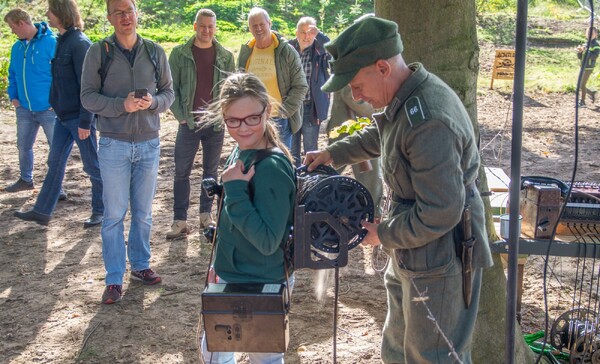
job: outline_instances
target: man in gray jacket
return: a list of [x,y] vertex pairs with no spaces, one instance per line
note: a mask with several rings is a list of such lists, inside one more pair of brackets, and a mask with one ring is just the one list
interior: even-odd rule
[[[85,58],[81,84],[81,100],[84,107],[98,117],[97,128],[100,132],[98,156],[104,189],[103,200],[105,208],[101,232],[103,257],[106,271],[106,286],[101,303],[110,304],[121,300],[123,279],[126,268],[126,254],[131,266],[131,277],[149,285],[159,283],[162,279],[149,267],[150,255],[150,237],[152,221],[152,205],[156,184],[160,151],[159,133],[160,125],[160,113],[166,111],[174,101],[174,94],[169,66],[164,50],[155,43],[141,38],[136,31],[138,16],[135,0],[107,0],[108,19],[114,28],[113,35],[91,46]],[[124,233],[124,219],[129,206],[131,213],[131,223],[126,247]]]
[[462,103],[454,91],[419,63],[406,64],[402,56],[403,47],[397,24],[391,21],[368,15],[359,19],[325,47],[333,57],[332,66],[333,75],[322,88],[326,91],[338,91],[349,83],[354,100],[364,100],[376,108],[385,108],[384,112],[374,115],[376,124],[328,146],[325,151],[307,153],[306,162],[310,171],[320,164],[350,164],[380,156],[384,180],[392,192],[392,210],[388,217],[379,223],[361,222],[368,232],[362,243],[374,246],[381,244],[392,258],[385,275],[388,304],[387,318],[384,326],[381,358],[384,363],[471,363],[471,341],[477,315],[483,268],[493,265],[486,231],[483,203],[476,185],[480,159],[472,123]]
[[[205,108],[213,99],[219,96],[220,84],[235,68],[233,54],[227,50],[215,39],[216,23],[216,15],[211,9],[201,9],[197,12],[194,24],[195,35],[184,44],[174,48],[169,58],[169,62],[173,78],[173,86],[175,94],[175,101],[171,107],[172,112],[180,124],[175,143],[175,174],[173,188],[174,200],[173,204],[174,220],[170,231],[165,235],[169,239],[179,238],[186,235],[190,230],[187,224],[187,212],[190,202],[190,177],[195,157],[202,143],[202,179],[211,177],[216,179],[224,138],[224,129],[220,127],[201,127],[197,124],[198,112]],[[199,221],[201,230],[215,224],[211,214],[213,199],[202,189],[200,196],[200,210]]]
[[272,23],[268,14],[264,9],[255,7],[248,13],[248,23],[250,31],[254,38],[241,46],[238,61],[238,68],[254,74],[264,83],[270,96],[280,104],[280,108],[273,108],[272,115],[278,126],[281,139],[287,147],[291,150],[292,136],[302,127],[302,106],[308,87],[299,55],[291,45],[279,34],[271,30]]

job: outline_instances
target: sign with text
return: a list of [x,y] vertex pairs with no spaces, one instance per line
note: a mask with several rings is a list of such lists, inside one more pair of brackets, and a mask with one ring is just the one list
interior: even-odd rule
[[494,89],[493,88],[494,79],[505,80],[514,80],[515,54],[515,50],[505,49],[503,50],[496,50],[493,67],[492,74],[490,89]]

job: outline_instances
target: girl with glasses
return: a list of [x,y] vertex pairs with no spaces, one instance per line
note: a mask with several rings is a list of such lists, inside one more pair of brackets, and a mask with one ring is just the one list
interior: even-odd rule
[[[284,245],[288,238],[293,221],[293,209],[296,191],[295,176],[292,156],[280,140],[276,129],[270,119],[272,104],[264,85],[255,75],[244,73],[231,74],[224,82],[219,99],[211,104],[202,117],[202,122],[209,128],[217,123],[224,124],[229,134],[237,143],[226,163],[222,178],[224,196],[218,224],[215,256],[213,264],[218,283],[287,283],[291,291],[293,283],[284,261]],[[202,355],[206,363],[234,363],[234,353],[208,352],[205,335],[202,341]],[[249,353],[251,363],[283,363],[283,353]]]

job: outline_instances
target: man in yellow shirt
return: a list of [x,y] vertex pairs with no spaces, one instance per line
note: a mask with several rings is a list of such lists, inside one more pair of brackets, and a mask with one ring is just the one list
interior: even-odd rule
[[279,128],[280,137],[287,147],[291,149],[292,135],[298,131],[302,124],[302,106],[308,87],[299,55],[286,39],[276,32],[271,30],[272,23],[268,14],[264,9],[255,7],[248,13],[248,26],[254,38],[241,46],[238,61],[238,68],[254,74],[266,85],[269,95],[280,104],[279,108],[273,108],[272,115]]

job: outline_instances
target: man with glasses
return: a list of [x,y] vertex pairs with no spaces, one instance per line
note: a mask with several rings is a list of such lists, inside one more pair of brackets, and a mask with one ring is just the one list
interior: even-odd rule
[[317,150],[319,131],[321,122],[327,118],[330,100],[329,93],[322,91],[321,86],[326,82],[330,75],[328,62],[331,56],[325,50],[323,45],[331,40],[317,28],[316,20],[311,17],[303,17],[298,20],[296,31],[296,38],[288,43],[293,46],[299,54],[309,87],[303,102],[303,120],[300,130],[292,136],[292,152],[296,165],[300,167],[302,146],[305,152]]
[[[138,16],[135,0],[106,0],[109,21],[115,30],[113,35],[91,46],[85,58],[81,88],[81,99],[84,107],[98,116],[97,127],[100,132],[98,156],[104,189],[103,198],[105,209],[101,232],[103,257],[106,271],[106,288],[102,297],[102,303],[111,304],[120,301],[127,256],[131,267],[131,278],[139,280],[148,285],[160,283],[162,279],[149,267],[150,255],[150,237],[152,222],[152,203],[155,192],[160,152],[159,132],[160,126],[159,114],[170,107],[174,99],[170,69],[164,50],[158,45],[139,36],[136,31]],[[129,206],[131,211],[131,223],[126,246],[124,234],[124,219]],[[104,62],[111,58],[109,68]],[[151,47],[157,59],[153,59]]]
[[[220,127],[199,127],[196,122],[200,111],[216,97],[218,97],[221,83],[235,68],[233,54],[227,50],[215,39],[216,23],[216,14],[210,9],[200,9],[196,15],[194,26],[195,34],[184,44],[174,48],[169,58],[175,96],[175,101],[171,107],[172,112],[179,123],[174,152],[175,166],[175,174],[173,188],[174,200],[173,204],[174,220],[170,231],[166,234],[167,240],[186,236],[190,230],[187,224],[187,211],[190,204],[190,176],[196,153],[202,143],[202,161],[203,179],[216,178],[224,139],[224,129]],[[205,190],[201,188],[200,199],[200,230],[216,225],[211,216],[213,198],[208,196]]]
[[289,149],[292,145],[292,135],[300,129],[302,124],[302,104],[308,88],[298,53],[288,43],[281,35],[271,30],[272,23],[268,14],[264,9],[255,7],[248,13],[248,23],[249,29],[253,36],[252,40],[241,46],[238,61],[238,67],[257,76],[265,85],[270,96],[280,104],[280,108],[274,107],[271,114],[279,130],[280,138]]

